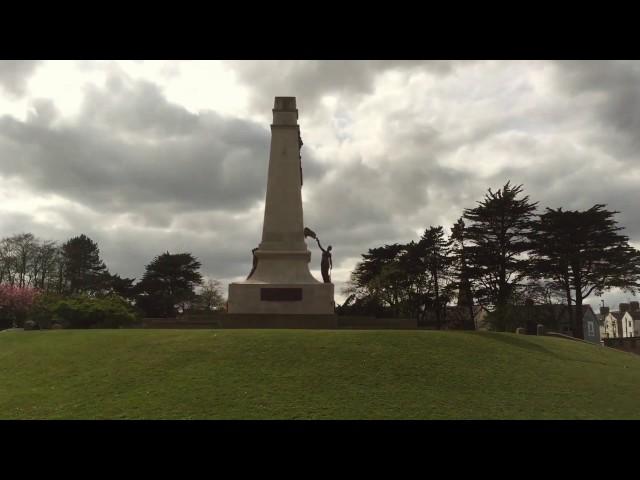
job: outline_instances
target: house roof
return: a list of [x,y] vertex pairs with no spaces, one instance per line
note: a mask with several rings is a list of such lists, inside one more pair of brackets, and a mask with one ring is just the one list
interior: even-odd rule
[[[517,305],[510,307],[515,310],[527,309],[531,309],[541,311],[552,311],[558,313],[558,314],[567,311],[568,306],[563,304],[540,304],[536,305]],[[593,311],[590,305],[582,305],[582,310],[584,314],[588,311]]]
[[630,311],[622,312],[617,311],[615,312],[610,312],[611,315],[618,320],[620,320],[624,317],[625,313],[627,313],[634,319],[640,319],[640,312],[628,312]]

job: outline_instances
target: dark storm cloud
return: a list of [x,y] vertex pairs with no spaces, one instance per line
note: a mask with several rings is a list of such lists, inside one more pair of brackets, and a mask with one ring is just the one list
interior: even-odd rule
[[168,102],[157,85],[146,81],[133,81],[121,75],[111,75],[106,83],[106,91],[91,85],[85,96],[82,115],[83,122],[133,133],[167,137],[189,135],[197,131],[200,126],[200,119],[198,115],[192,114],[183,107]]
[[[638,195],[634,194],[640,170],[640,135],[640,63],[635,61],[554,61],[551,79],[558,92],[567,103],[564,109],[541,111],[532,110],[537,125],[549,124],[557,129],[557,141],[546,147],[532,135],[527,140],[529,144],[516,146],[512,155],[529,155],[531,162],[527,169],[517,166],[507,166],[490,179],[496,187],[508,179],[523,184],[533,200],[539,200],[541,211],[545,207],[585,210],[597,203],[605,203],[609,209],[619,211],[618,220],[632,240],[640,244],[640,218],[637,214]],[[561,127],[570,119],[575,126],[563,134]]]
[[[167,226],[175,213],[196,210],[241,211],[262,200],[264,195],[269,149],[269,132],[266,127],[247,120],[224,117],[210,111],[194,114],[179,106],[168,102],[154,84],[112,76],[105,89],[89,88],[78,122],[50,125],[56,114],[55,107],[48,101],[35,102],[33,114],[24,122],[9,116],[0,117],[0,176],[19,178],[38,192],[55,193],[97,210],[137,215],[144,224]],[[310,179],[323,173],[314,163],[313,157],[310,153],[306,158],[305,178]]]
[[12,96],[19,97],[25,94],[27,81],[42,61],[28,60],[0,60],[0,87]]
[[607,142],[612,149],[621,155],[636,154],[640,145],[640,82],[640,63],[636,61],[564,61],[555,63],[557,84],[563,91],[584,103],[589,102],[595,125],[603,129],[591,139],[597,142]]
[[629,237],[640,248],[640,217],[637,212],[638,196],[629,192],[635,192],[637,180],[628,177],[626,167],[617,167],[609,166],[605,169],[596,167],[596,160],[588,154],[580,153],[568,154],[559,152],[553,161],[545,162],[542,168],[531,168],[527,173],[517,169],[506,169],[491,178],[495,190],[510,178],[514,183],[524,183],[525,193],[530,195],[532,201],[539,201],[538,212],[543,212],[547,207],[555,209],[561,207],[565,210],[585,210],[596,204],[606,204],[607,209],[620,212],[614,217],[624,229],[623,233]]
[[238,61],[229,61],[240,80],[251,87],[251,100],[256,112],[268,112],[272,105],[274,96],[297,96],[299,108],[305,108],[307,112],[312,112],[317,101],[324,95],[337,93],[354,96],[371,93],[377,75],[386,71],[397,69],[408,71],[426,71],[437,74],[447,74],[460,62],[442,61],[389,60],[383,61],[358,61],[331,60],[327,61],[262,61],[258,62]]

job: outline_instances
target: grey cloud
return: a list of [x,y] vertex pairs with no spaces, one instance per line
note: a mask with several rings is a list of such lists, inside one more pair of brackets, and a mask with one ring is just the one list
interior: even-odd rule
[[[136,214],[148,224],[163,226],[170,224],[173,215],[185,211],[217,209],[223,211],[240,211],[262,200],[264,196],[269,150],[269,133],[266,127],[247,120],[223,117],[211,111],[193,115],[185,109],[167,102],[157,87],[149,83],[113,78],[105,90],[90,88],[78,123],[49,126],[56,110],[51,103],[41,102],[36,105],[36,113],[25,122],[6,116],[0,118],[0,175],[19,178],[39,191],[59,194],[96,210]],[[323,173],[314,160],[312,151],[305,154],[305,178],[309,180]]]
[[199,126],[199,116],[190,113],[183,107],[167,102],[158,86],[146,81],[134,81],[122,75],[113,74],[107,79],[105,91],[94,86],[90,86],[85,96],[82,117],[82,121],[95,125],[132,132],[164,137],[186,135],[193,133]]
[[36,99],[31,102],[31,109],[28,115],[28,122],[38,126],[45,127],[49,126],[59,115],[59,113],[53,101],[49,99]]
[[239,79],[251,87],[252,103],[255,109],[260,112],[268,111],[272,106],[273,96],[297,96],[300,108],[304,108],[308,113],[313,110],[317,101],[324,95],[337,93],[341,94],[360,95],[372,92],[376,76],[386,71],[397,69],[417,71],[426,71],[436,74],[446,74],[463,62],[443,61],[423,61],[405,60],[367,61],[324,60],[322,61],[228,61],[238,75]]
[[[635,187],[634,172],[640,171],[632,162],[610,161],[603,163],[602,152],[593,148],[576,147],[571,139],[561,139],[549,145],[543,146],[539,140],[531,137],[526,152],[530,168],[507,166],[486,180],[489,186],[497,188],[509,180],[517,184],[524,184],[525,193],[529,195],[532,201],[539,201],[539,210],[544,211],[545,207],[584,210],[598,203],[606,204],[608,209],[621,212],[615,217],[625,229],[624,233],[633,240],[640,241],[640,218],[637,214],[638,196],[633,194]],[[607,150],[606,144],[601,144],[600,148]],[[514,156],[518,155],[518,151],[514,151]]]
[[8,212],[0,211],[0,236],[2,238],[26,231],[32,231],[26,228],[31,225],[33,220],[31,215],[19,212]]
[[[640,146],[640,138],[637,134],[640,130],[640,62],[634,61],[563,61],[555,63],[555,82],[562,91],[589,105],[593,123],[604,129],[612,149],[622,155],[635,154]],[[591,139],[595,142],[604,140],[602,134]],[[592,98],[586,98],[589,94]]]
[[236,276],[247,275],[251,267],[251,250],[255,245],[248,239],[237,242],[228,242],[227,238],[221,240],[210,234],[195,235],[191,232],[185,230],[157,231],[144,232],[123,229],[113,232],[107,232],[99,230],[91,233],[100,246],[103,257],[110,270],[127,276],[140,278],[144,272],[144,268],[155,256],[167,251],[172,253],[189,252],[199,259],[202,264],[202,273],[206,276],[219,279],[230,279]]
[[28,60],[0,60],[0,86],[9,94],[16,97],[22,97],[26,92],[26,85],[27,81],[42,61]]
[[[422,155],[420,147],[400,155],[381,159],[375,167],[358,160],[340,167],[338,176],[328,176],[314,184],[309,194],[309,199],[305,206],[305,221],[325,242],[335,244],[335,263],[339,265],[341,258],[357,258],[368,249],[387,243],[406,242],[417,239],[416,228],[425,228],[430,225],[437,225],[443,222],[443,211],[449,212],[452,205],[460,205],[460,212],[456,212],[451,222],[459,215],[464,204],[464,194],[469,191],[467,185],[471,180],[469,175],[438,164],[435,157],[427,154]],[[423,148],[432,140],[428,135],[422,143]]]
[[190,252],[202,262],[202,274],[215,278],[228,280],[238,276],[245,276],[251,268],[251,250],[259,241],[258,231],[261,227],[261,217],[247,222],[232,221],[227,215],[213,211],[182,215],[173,222],[170,228],[150,228],[142,224],[111,226],[122,218],[109,214],[103,214],[64,206],[52,206],[40,209],[37,213],[64,219],[57,229],[37,221],[29,215],[20,213],[2,212],[0,224],[0,236],[4,237],[21,232],[31,232],[40,238],[53,240],[62,243],[74,236],[84,233],[98,243],[102,257],[111,272],[138,279],[143,275],[145,266],[156,256],[166,251],[173,253]]

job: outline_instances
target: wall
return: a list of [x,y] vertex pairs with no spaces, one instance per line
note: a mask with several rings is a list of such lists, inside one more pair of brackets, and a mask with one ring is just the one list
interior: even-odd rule
[[290,328],[323,329],[418,329],[416,319],[363,317],[353,316],[319,315],[288,315],[266,314],[237,314],[213,313],[209,315],[178,318],[144,318],[144,328],[196,329],[201,328]]
[[289,328],[316,329],[334,329],[338,327],[336,315],[302,315],[254,314],[241,314],[213,313],[207,316],[189,317],[173,319],[169,318],[165,319],[144,318],[144,328],[182,328],[186,329],[203,328]]
[[629,337],[627,338],[611,338],[603,339],[603,342],[606,347],[614,348],[620,350],[640,355],[640,337]]

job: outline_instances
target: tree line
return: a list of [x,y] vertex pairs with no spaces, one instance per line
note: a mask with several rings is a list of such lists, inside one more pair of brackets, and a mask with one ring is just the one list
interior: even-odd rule
[[[158,317],[174,317],[178,311],[187,309],[216,310],[222,308],[224,301],[220,282],[211,279],[205,280],[199,271],[201,264],[191,253],[172,254],[168,252],[156,256],[149,262],[141,279],[137,283],[135,278],[125,278],[110,272],[100,255],[98,244],[84,234],[72,238],[61,244],[48,240],[42,240],[29,233],[20,233],[0,240],[0,316],[15,322],[16,316],[24,321],[28,307],[40,296],[40,303],[47,302],[64,310],[72,305],[78,308],[107,304],[98,302],[91,303],[91,299],[114,297],[123,301],[141,316]],[[75,298],[71,305],[60,300]],[[115,302],[109,308],[120,303]]]
[[587,297],[616,288],[635,294],[640,284],[640,252],[631,246],[614,217],[619,212],[607,210],[606,205],[597,204],[586,210],[565,210],[561,207],[538,212],[538,202],[533,202],[523,192],[523,186],[508,183],[495,192],[490,189],[474,208],[466,208],[447,236],[442,226],[429,226],[419,239],[405,244],[392,244],[369,249],[356,266],[345,290],[348,298],[338,309],[338,313],[397,316],[409,316],[423,322],[428,313],[435,317],[435,328],[441,328],[446,320],[447,305],[458,299],[458,305],[469,307],[469,316],[460,328],[473,329],[473,305],[483,305],[492,311],[491,320],[495,329],[505,330],[507,307],[533,301],[537,303],[561,303],[568,305],[576,336],[582,337],[583,302]]

